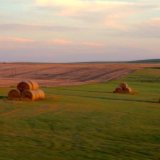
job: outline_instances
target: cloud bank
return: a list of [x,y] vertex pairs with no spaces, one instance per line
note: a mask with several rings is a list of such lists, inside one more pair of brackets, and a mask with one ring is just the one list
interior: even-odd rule
[[[160,4],[159,0],[155,0],[151,1],[147,0],[137,0],[133,1],[125,0],[65,0],[62,1],[58,0],[11,0],[13,1],[8,0],[1,2],[1,6],[0,16],[1,20],[0,25],[0,54],[3,58],[0,60],[15,59],[19,60],[17,53],[22,53],[20,59],[25,59],[28,50],[33,55],[39,51],[39,60],[43,61],[47,51],[49,56],[46,60],[60,61],[61,57],[63,62],[65,56],[67,61],[69,61],[68,55],[72,60],[78,60],[78,58],[82,60],[103,59],[101,60],[116,59],[134,59],[151,57],[156,58],[160,58],[160,48],[158,44],[160,36]],[[9,56],[4,56],[5,52]]]

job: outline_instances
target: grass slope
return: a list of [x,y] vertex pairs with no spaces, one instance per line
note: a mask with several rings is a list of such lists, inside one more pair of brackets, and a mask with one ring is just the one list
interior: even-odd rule
[[118,95],[112,94],[113,89],[118,85],[121,80],[114,81],[107,83],[68,87],[43,88],[47,94],[47,98],[45,101],[29,102],[23,102],[9,101],[4,97],[7,93],[8,89],[4,88],[0,88],[0,127],[0,160],[73,160],[87,160],[91,159],[100,160],[159,160],[160,156],[160,104],[157,102],[160,95],[160,69],[155,68],[138,71],[122,79],[129,83],[137,92],[135,95]]
[[160,63],[160,59],[145,59],[147,60],[143,60],[131,61],[131,63]]

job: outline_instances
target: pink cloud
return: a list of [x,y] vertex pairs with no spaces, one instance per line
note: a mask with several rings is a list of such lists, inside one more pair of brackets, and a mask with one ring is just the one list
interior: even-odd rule
[[74,43],[70,40],[66,39],[54,39],[49,41],[48,40],[48,44],[55,45],[70,45]]
[[104,47],[105,46],[104,43],[98,42],[82,42],[81,44],[88,47],[97,47],[95,48],[100,47]]
[[23,48],[27,46],[27,47],[34,46],[32,45],[36,43],[33,39],[18,37],[0,37],[0,49],[12,49]]
[[151,26],[160,27],[160,17],[158,17],[150,19],[147,23]]
[[30,43],[35,41],[33,40],[28,38],[14,37],[0,37],[0,42],[8,42],[21,43]]

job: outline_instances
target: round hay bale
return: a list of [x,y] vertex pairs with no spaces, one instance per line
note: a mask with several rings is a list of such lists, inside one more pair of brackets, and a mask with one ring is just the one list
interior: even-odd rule
[[44,99],[45,97],[45,93],[41,90],[26,90],[22,92],[22,96],[24,99],[28,99],[33,101],[36,100]]
[[32,85],[32,90],[36,90],[39,89],[39,84],[38,83],[34,81],[30,81],[30,82]]
[[127,83],[123,82],[120,84],[120,87],[124,90],[129,87]]
[[117,87],[114,92],[115,93],[123,93],[123,91],[121,87]]
[[128,88],[125,88],[124,92],[127,93],[132,93],[133,92],[131,88],[130,87],[126,87]]
[[8,99],[13,100],[17,100],[21,98],[21,92],[20,91],[16,89],[13,89],[9,91],[8,95]]
[[24,90],[22,93],[22,97],[25,99],[33,100],[33,101],[38,99],[39,96],[37,94],[34,90]]
[[23,81],[19,83],[18,82],[17,89],[22,92],[26,90],[37,90],[39,87],[38,83],[34,81]]
[[45,99],[45,94],[43,90],[37,90],[39,97],[39,99]]

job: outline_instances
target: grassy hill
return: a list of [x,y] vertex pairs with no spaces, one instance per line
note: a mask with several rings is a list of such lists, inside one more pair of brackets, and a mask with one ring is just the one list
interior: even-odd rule
[[[10,88],[0,88],[0,123],[1,127],[0,132],[0,160],[54,160],[87,160],[91,159],[96,160],[159,160],[160,156],[160,103],[158,103],[160,96],[160,68],[150,68],[137,71],[119,80],[103,83],[69,87],[49,87],[44,89],[47,94],[47,99],[43,101],[29,102],[8,101],[5,97]],[[113,90],[123,79],[137,92],[133,95],[120,95],[111,93]]]
[[160,63],[160,59],[146,59],[148,60],[143,60],[131,61],[131,63]]
[[85,64],[89,63],[88,64],[90,63],[93,64],[91,63],[95,64],[93,63],[98,64],[101,63],[99,64],[112,63],[118,63],[116,64],[121,63],[119,64],[124,63],[142,63],[146,64],[144,63],[149,64],[160,63],[160,59],[145,59],[143,60],[126,61],[98,61],[84,62],[77,62],[82,64],[85,63],[83,64],[87,63]]

